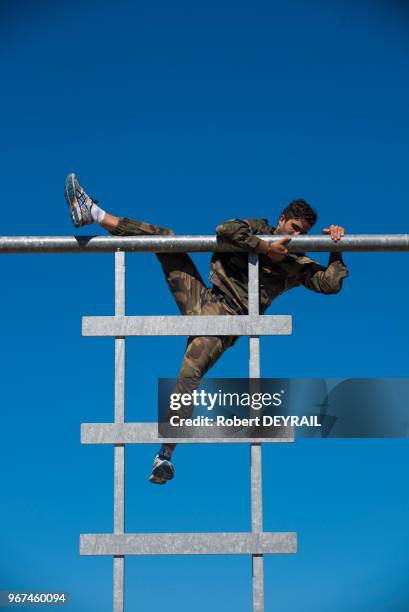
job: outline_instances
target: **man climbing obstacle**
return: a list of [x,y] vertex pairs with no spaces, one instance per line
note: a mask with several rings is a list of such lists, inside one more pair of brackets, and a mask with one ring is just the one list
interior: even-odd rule
[[[260,293],[260,314],[264,313],[274,299],[287,290],[302,285],[313,291],[325,294],[333,294],[341,291],[343,278],[349,275],[340,252],[331,252],[327,268],[302,254],[289,253],[285,245],[291,239],[287,237],[270,243],[260,239],[258,235],[278,235],[295,236],[308,233],[317,220],[317,213],[304,199],[298,199],[291,202],[281,213],[276,227],[271,226],[266,219],[234,219],[223,223],[216,228],[216,235],[232,245],[260,255],[259,279]],[[213,253],[210,273],[211,289],[206,286],[190,256],[186,253],[156,253],[167,282],[181,313],[185,315],[243,315],[248,313],[248,256],[246,252]],[[113,216],[98,206],[98,202],[88,195],[78,182],[75,174],[70,173],[65,180],[65,196],[71,212],[71,218],[75,228],[95,223],[117,236],[175,235],[173,230],[128,218]],[[189,337],[174,391],[176,393],[190,393],[199,386],[201,379],[227,349],[236,342],[237,336],[196,336]],[[163,485],[174,477],[174,467],[170,460],[176,444],[163,444],[154,459],[150,482]],[[344,234],[344,228],[336,224],[322,230],[336,243]],[[186,406],[180,410],[180,417],[187,418],[192,415],[192,406]]]

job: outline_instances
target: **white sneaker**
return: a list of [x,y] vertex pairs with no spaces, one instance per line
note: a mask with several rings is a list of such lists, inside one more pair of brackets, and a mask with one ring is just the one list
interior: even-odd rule
[[94,222],[91,212],[92,206],[98,202],[88,195],[80,185],[74,173],[69,173],[65,181],[65,197],[70,209],[72,222],[75,227],[79,227],[94,223]]

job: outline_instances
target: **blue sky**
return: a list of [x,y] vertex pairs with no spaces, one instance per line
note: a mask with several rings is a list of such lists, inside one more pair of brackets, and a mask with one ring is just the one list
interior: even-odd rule
[[[0,11],[2,235],[73,235],[63,195],[65,173],[73,171],[109,211],[172,227],[180,234],[211,234],[220,221],[234,217],[268,217],[273,224],[282,207],[295,197],[304,197],[319,210],[317,234],[330,223],[343,224],[350,233],[407,233],[409,224],[407,167],[409,134],[408,41],[409,14],[404,2],[277,2],[92,2],[1,2]],[[79,533],[112,532],[113,448],[79,445],[80,423],[113,420],[113,340],[81,337],[81,315],[113,314],[113,255],[3,255],[0,261],[2,274],[2,375],[0,589],[59,589],[71,592],[73,612],[111,611],[112,559],[79,556]],[[300,440],[295,443],[264,447],[264,529],[298,531],[299,553],[266,558],[266,611],[400,612],[408,609],[408,440]],[[299,288],[279,298],[268,312],[293,315],[293,337],[262,339],[262,376],[267,377],[407,377],[407,278],[408,254],[346,254],[350,275],[338,296],[320,296]],[[249,450],[246,446],[181,446],[175,455],[176,479],[164,488],[147,483],[154,447],[126,448],[126,528],[128,532],[175,531],[244,531],[250,529]],[[215,609],[248,611],[251,604],[251,560],[237,557],[126,559],[126,600],[128,609],[185,611]],[[127,421],[155,420],[157,378],[176,376],[183,352],[184,338],[129,339],[127,346]],[[127,314],[177,314],[153,255],[127,255]],[[242,338],[211,371],[213,376],[247,376],[247,342]],[[207,277],[209,254],[194,256],[203,275]]]

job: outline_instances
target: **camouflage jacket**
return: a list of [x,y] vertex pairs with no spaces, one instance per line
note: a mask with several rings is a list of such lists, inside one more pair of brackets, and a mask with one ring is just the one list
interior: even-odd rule
[[[341,291],[343,278],[348,276],[348,271],[342,259],[341,253],[334,252],[330,254],[328,266],[323,266],[303,254],[297,253],[289,253],[280,263],[274,263],[263,255],[259,255],[260,312],[264,313],[274,299],[284,292],[297,286],[302,285],[313,291],[326,294],[333,294]],[[238,312],[247,313],[248,305],[248,258],[247,253],[239,252],[214,253],[211,263],[210,281],[236,305]],[[274,229],[266,219],[234,219],[223,223],[216,228],[217,236],[235,246],[254,251],[261,242],[257,235],[266,235],[273,234]]]

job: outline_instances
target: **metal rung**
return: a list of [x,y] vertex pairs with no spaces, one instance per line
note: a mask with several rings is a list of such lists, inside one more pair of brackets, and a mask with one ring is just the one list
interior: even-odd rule
[[[94,253],[124,251],[147,252],[242,252],[247,250],[238,247],[211,235],[194,235],[166,236],[162,235],[142,236],[82,236],[0,236],[0,254],[15,253]],[[409,251],[409,234],[350,234],[343,237],[341,241],[334,243],[329,236],[316,235],[286,236],[290,241],[285,246],[289,251],[301,253],[308,252],[346,251],[367,252],[390,251]],[[263,240],[271,243],[281,240],[285,235],[258,235]]]
[[128,534],[81,534],[80,539],[80,555],[152,555],[215,554],[270,554],[295,553],[297,549],[297,537],[295,532],[263,532],[259,533],[184,533]]
[[287,315],[239,316],[235,315],[195,316],[106,316],[82,317],[82,336],[115,336],[119,337],[130,336],[196,336],[200,335],[223,336],[249,336],[292,335],[292,317]]
[[109,423],[105,424],[101,423],[85,423],[81,425],[81,443],[86,444],[140,444],[183,443],[259,443],[290,442],[294,441],[293,434],[293,428],[289,427],[284,427],[279,430],[280,437],[256,438],[238,438],[228,437],[224,438],[208,437],[178,438],[162,438],[158,436],[158,423]]

